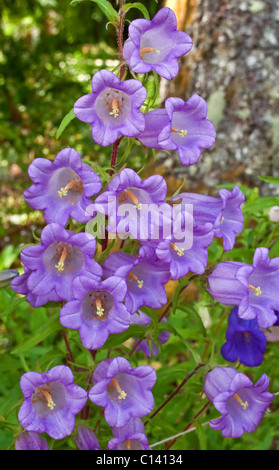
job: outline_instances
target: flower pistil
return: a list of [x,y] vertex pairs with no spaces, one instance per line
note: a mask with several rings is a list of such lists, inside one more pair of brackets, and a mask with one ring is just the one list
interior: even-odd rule
[[110,105],[111,111],[109,114],[115,118],[113,119],[116,119],[121,111],[119,101],[117,98],[114,98],[111,103]]
[[134,207],[139,210],[141,210],[142,206],[142,205],[139,201],[137,197],[130,191],[126,189],[119,195],[119,198],[120,202],[125,202],[127,199],[128,198],[135,204]]
[[46,386],[40,386],[36,388],[33,394],[32,399],[32,403],[40,401],[46,402],[47,407],[51,410],[53,410],[56,405],[53,400],[48,385],[44,385]]
[[119,394],[117,398],[120,400],[122,399],[126,399],[127,395],[127,393],[123,390],[121,388],[118,382],[114,377],[110,382],[109,387],[111,386],[115,387],[117,391]]
[[64,270],[64,264],[68,254],[68,249],[64,246],[64,247],[62,251],[58,262],[55,266],[59,272],[65,271]]
[[249,284],[249,290],[251,290],[255,292],[253,293],[257,296],[261,295],[262,293],[261,288],[260,290],[260,286],[256,287],[252,286],[254,285]]
[[96,306],[96,315],[99,315],[97,316],[102,317],[104,315],[105,309],[103,308],[101,299],[98,297],[97,296],[95,300]]
[[174,133],[179,133],[180,137],[183,137],[187,135],[187,130],[183,129],[185,130],[180,130],[173,127],[171,127],[171,132]]
[[133,273],[131,271],[128,275],[128,278],[129,276],[132,280],[136,280],[137,282],[138,287],[141,289],[143,286],[144,281],[143,280],[139,280],[137,276]]
[[243,401],[238,394],[239,393],[234,393],[233,398],[235,398],[238,403],[243,407],[243,410],[247,410],[246,409],[249,405],[247,401],[243,402]]
[[77,201],[73,199],[71,195],[67,192],[69,192],[69,190],[73,190],[75,193],[82,194],[83,190],[83,187],[82,182],[79,178],[78,180],[75,179],[71,181],[65,186],[60,188],[61,189],[57,191],[61,199],[64,197],[68,196],[70,200],[71,201],[67,201],[72,204],[76,204],[78,202]]
[[179,249],[173,242],[172,244],[171,242],[170,247],[177,252],[178,256],[183,256],[184,254],[184,250],[183,248]]
[[140,55],[141,59],[143,59],[143,55],[147,53],[154,52],[159,54],[160,52],[159,50],[151,47],[144,47],[140,49]]

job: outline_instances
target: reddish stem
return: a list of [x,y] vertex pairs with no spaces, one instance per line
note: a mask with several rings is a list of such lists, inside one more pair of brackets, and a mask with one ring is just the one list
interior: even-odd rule
[[[210,402],[208,401],[199,411],[193,418],[191,421],[186,427],[183,431],[184,432],[191,428],[192,427],[194,422],[203,412],[209,406]],[[171,442],[166,448],[166,450],[169,450],[173,445],[181,436],[180,436],[171,441]]]
[[205,364],[201,363],[196,366],[196,367],[190,374],[185,377],[185,378],[181,383],[172,393],[159,407],[150,417],[149,420],[144,423],[146,425],[153,417],[157,415],[159,411],[169,403],[172,398],[178,394],[181,389],[197,371],[200,368],[205,366]]
[[[67,336],[66,331],[62,330],[62,333],[66,347],[70,361],[73,363],[75,363],[74,357],[71,349],[69,344]],[[77,371],[77,369],[74,365],[74,370]]]
[[[121,61],[123,58],[123,40],[124,22],[125,12],[122,11],[122,7],[124,6],[125,2],[125,0],[120,0],[120,16],[119,20],[118,37],[118,49]],[[120,79],[121,81],[123,77],[125,72],[125,65],[122,65],[120,69]]]

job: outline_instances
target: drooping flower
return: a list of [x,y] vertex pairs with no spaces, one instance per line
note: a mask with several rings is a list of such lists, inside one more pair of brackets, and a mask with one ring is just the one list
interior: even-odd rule
[[92,125],[92,136],[94,141],[101,146],[107,146],[113,144],[120,135],[131,137],[137,136],[144,128],[145,124],[143,115],[140,109],[146,98],[147,91],[139,80],[133,79],[122,81],[112,72],[104,69],[99,71],[93,76],[92,83],[92,93],[85,95],[78,99],[74,105],[74,112],[77,118],[82,121]]
[[180,211],[174,216],[172,232],[166,239],[159,242],[155,250],[157,255],[163,262],[168,263],[172,280],[177,280],[183,277],[190,271],[199,274],[203,274],[207,263],[208,255],[208,248],[212,241],[214,236],[211,223],[198,225],[192,216],[192,212],[184,211]]
[[15,441],[15,450],[50,450],[47,442],[45,439],[34,432],[25,432],[20,434],[18,438]]
[[108,450],[151,450],[148,444],[148,440],[146,436],[143,422],[138,418],[131,418],[127,425],[122,427],[114,428],[112,429],[113,433],[113,437],[108,443]]
[[152,20],[142,19],[137,19],[131,22],[129,26],[129,38],[125,41],[123,51],[123,56],[132,71],[136,73],[143,74],[153,70],[159,75],[169,80],[173,79],[179,71],[178,58],[183,56],[191,50],[192,46],[192,40],[190,36],[184,32],[177,30],[177,21],[174,12],[169,8],[166,7],[159,10]]
[[277,319],[275,311],[279,309],[279,257],[271,259],[269,257],[269,249],[260,247],[255,250],[252,265],[240,262],[232,261],[228,261],[219,263],[208,277],[209,287],[209,292],[220,304],[238,306],[238,314],[241,319],[250,320],[257,318],[259,327],[264,329],[273,325]]
[[231,367],[221,367],[217,366],[206,375],[204,387],[205,394],[215,407],[221,413],[221,417],[213,420],[209,422],[210,427],[215,430],[222,430],[222,437],[229,438],[227,437],[237,438],[242,436],[244,432],[252,433],[260,423],[261,419],[273,400],[275,396],[267,391],[270,381],[267,375],[264,373],[254,386],[252,381],[244,374]]
[[243,364],[250,367],[259,366],[263,361],[263,357],[266,346],[266,340],[264,332],[259,329],[258,323],[256,318],[252,320],[244,320],[238,317],[238,308],[234,307],[230,313],[228,321],[228,327],[226,333],[226,342],[221,349],[221,353],[226,361],[235,362],[238,360]]
[[74,383],[74,377],[69,367],[61,365],[62,366],[56,366],[44,373],[32,372],[28,372],[22,375],[20,382],[20,386],[24,397],[24,401],[20,408],[18,416],[19,422],[25,430],[38,433],[42,433],[46,432],[51,437],[55,439],[61,439],[71,434],[75,425],[75,415],[81,411],[87,401],[88,395],[84,389]]
[[86,276],[80,276],[73,281],[72,287],[74,300],[67,302],[62,308],[60,312],[60,321],[62,325],[68,328],[78,330],[82,343],[85,348],[95,350],[102,347],[110,334],[120,333],[126,330],[130,324],[130,315],[123,302],[127,289],[125,281],[119,277],[113,276],[108,278],[103,281],[99,281]]
[[102,277],[102,269],[98,263],[93,259],[96,247],[96,240],[90,234],[82,233],[76,233],[65,229],[58,224],[52,223],[43,228],[41,235],[41,243],[36,245],[28,246],[21,251],[21,259],[25,268],[25,273],[17,277],[12,281],[11,286],[16,292],[27,295],[32,306],[39,306],[50,301],[67,301],[72,299],[71,284],[75,277],[82,274],[86,274],[98,280]]
[[[150,347],[152,350],[152,356],[155,358],[159,351],[159,344],[165,344],[168,340],[171,334],[166,330],[159,333],[157,340],[158,340],[154,345],[154,341],[150,338],[146,337],[146,338],[142,340],[135,350],[138,351],[142,350],[147,357],[151,357],[151,352]],[[152,319],[146,314],[141,310],[131,315],[130,324],[137,324],[147,326],[151,323]],[[162,322],[164,323],[168,320],[163,317]],[[134,338],[136,343],[139,339]]]
[[181,204],[193,205],[193,215],[195,220],[198,225],[202,224],[211,223],[213,226],[214,236],[218,238],[223,238],[223,246],[225,251],[228,251],[232,249],[235,243],[236,234],[242,233],[244,216],[241,209],[241,205],[245,199],[244,195],[237,185],[235,186],[232,191],[222,188],[219,192],[220,198],[200,194],[188,193],[181,193],[172,199],[177,200],[182,199]]
[[154,213],[154,223],[157,223],[157,217],[158,207],[163,204],[166,196],[167,188],[166,180],[160,175],[154,175],[142,180],[134,170],[126,168],[114,177],[107,187],[107,190],[96,198],[95,203],[96,210],[108,216],[109,222],[107,229],[110,233],[127,234],[136,239],[148,238],[148,232],[152,232],[148,228],[152,222],[152,218]]
[[168,264],[158,260],[154,250],[150,247],[144,246],[140,248],[138,257],[122,252],[114,252],[109,254],[103,265],[104,277],[115,275],[125,279],[127,284],[127,293],[125,299],[125,304],[128,310],[131,314],[135,313],[140,307],[145,306],[156,309],[162,307],[167,301],[167,297],[165,289],[165,285],[169,280],[170,276]]
[[69,216],[80,222],[86,223],[91,219],[86,213],[86,209],[92,202],[90,197],[96,194],[100,191],[102,186],[100,178],[87,164],[83,163],[79,154],[74,148],[67,148],[60,151],[53,162],[43,158],[38,158],[33,161],[29,167],[29,176],[33,180],[34,184],[24,191],[24,196],[27,203],[35,209],[44,211],[44,216],[47,223],[55,222],[63,226],[68,222]]
[[156,149],[162,149],[170,151],[176,150],[183,166],[187,166],[195,164],[199,160],[202,149],[209,148],[214,144],[216,136],[215,126],[206,118],[207,114],[207,106],[205,100],[197,94],[193,94],[187,102],[179,98],[173,97],[165,99],[165,109],[151,110],[144,115],[145,121],[145,129],[137,137],[143,145]]
[[77,436],[74,438],[77,446],[79,450],[102,450],[99,443],[97,438],[94,432],[84,425],[79,425],[77,428]]
[[89,392],[89,399],[95,404],[104,408],[104,415],[108,424],[113,427],[122,427],[128,424],[129,420],[133,417],[143,417],[150,413],[154,406],[154,399],[151,390],[156,381],[156,373],[152,367],[145,365],[133,368],[125,358],[119,357],[105,360],[98,364],[93,374],[93,386]]

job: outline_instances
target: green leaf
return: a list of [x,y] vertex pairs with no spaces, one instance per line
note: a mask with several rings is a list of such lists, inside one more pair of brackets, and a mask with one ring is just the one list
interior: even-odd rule
[[131,8],[135,8],[139,10],[143,13],[144,17],[149,20],[150,18],[149,12],[148,11],[144,5],[139,2],[134,2],[136,3],[127,3],[127,4],[123,6],[121,10],[124,12],[128,12]]
[[112,23],[120,21],[119,20],[118,14],[116,11],[108,0],[72,0],[70,4],[71,5],[76,5],[74,4],[79,3],[82,1],[91,1],[97,4],[101,10]]
[[56,133],[56,137],[58,140],[65,129],[74,118],[76,117],[74,113],[73,109],[68,113],[67,114],[63,119]]
[[52,316],[30,337],[29,337],[11,351],[11,354],[18,354],[30,349],[45,339],[50,335],[61,329],[61,325],[59,321],[59,312]]
[[261,197],[254,201],[250,203],[250,202],[245,203],[243,209],[243,213],[255,214],[255,212],[262,211],[264,211],[268,209],[273,206],[278,205],[279,201],[279,197]]
[[199,354],[191,345],[179,332],[170,322],[166,322],[165,324],[164,322],[164,329],[168,331],[178,337],[189,351],[190,351],[193,357],[193,358],[197,364],[202,363],[201,358]]
[[178,299],[182,289],[189,283],[189,279],[188,279],[185,277],[179,280],[179,284],[176,289],[173,297],[172,306],[172,311],[174,315],[177,307]]
[[263,181],[269,183],[279,185],[279,178],[277,177],[266,176],[266,177],[259,176],[258,178]]
[[117,239],[113,239],[112,241],[107,247],[99,256],[97,259],[97,261],[99,264],[103,264],[105,260],[110,252],[116,240]]
[[114,348],[121,345],[124,342],[128,339],[134,337],[141,338],[144,334],[147,328],[141,325],[131,325],[127,330],[122,333],[116,334],[111,334],[103,347],[105,349]]
[[201,318],[199,314],[195,309],[194,307],[188,304],[180,302],[177,306],[178,310],[182,310],[184,312],[197,323],[201,332],[204,337],[207,336],[207,333]]

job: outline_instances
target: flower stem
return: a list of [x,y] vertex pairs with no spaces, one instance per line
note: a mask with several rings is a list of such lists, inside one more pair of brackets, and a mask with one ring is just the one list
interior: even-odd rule
[[[65,343],[69,358],[72,363],[75,363],[74,357],[68,341],[67,335],[66,331],[62,330],[62,335]],[[74,370],[77,371],[76,365],[75,367],[74,365]]]
[[169,403],[172,398],[178,394],[181,389],[189,380],[192,376],[196,374],[196,373],[200,368],[205,366],[205,364],[200,362],[190,374],[185,377],[185,378],[181,383],[172,393],[157,409],[154,413],[152,413],[149,419],[149,420],[144,423],[146,425],[153,417],[157,415],[159,411]]
[[210,404],[210,401],[208,401],[197,413],[183,431],[183,432],[179,434],[176,438],[172,440],[168,446],[167,445],[166,450],[169,450],[181,435],[185,434],[189,429],[193,427],[193,424],[196,419],[201,415]]
[[[122,61],[123,58],[123,41],[124,21],[125,13],[122,9],[125,3],[125,0],[120,0],[120,15],[119,19],[118,38],[118,50]],[[121,66],[120,71],[120,79],[121,81],[125,73],[125,64]]]

